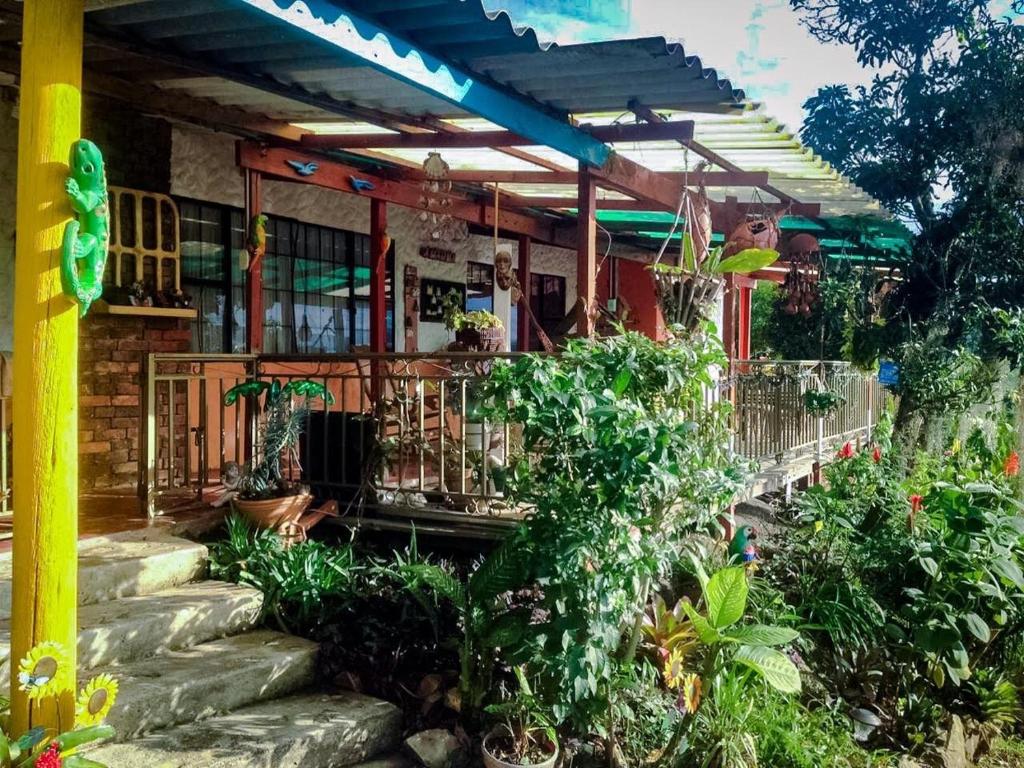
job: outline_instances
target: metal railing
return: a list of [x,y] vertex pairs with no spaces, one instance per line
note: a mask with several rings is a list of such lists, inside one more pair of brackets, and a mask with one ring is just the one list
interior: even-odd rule
[[285,458],[286,479],[309,486],[318,497],[339,499],[343,506],[406,508],[438,507],[472,513],[506,511],[502,498],[502,471],[508,455],[512,429],[487,423],[476,416],[475,392],[497,356],[489,353],[446,353],[442,354],[366,354],[354,356],[281,356],[150,354],[147,363],[147,398],[145,456],[141,464],[140,491],[152,515],[160,495],[184,491],[198,494],[216,483],[231,463],[242,465],[252,458],[251,447],[259,428],[258,410],[243,400],[225,406],[223,394],[246,378],[281,381],[307,379],[322,383],[332,397],[312,401],[309,421],[296,455]]
[[[427,354],[363,354],[347,356],[286,356],[151,354],[147,360],[144,457],[140,465],[140,492],[151,515],[161,494],[184,492],[199,495],[216,484],[230,465],[248,462],[259,427],[258,410],[243,400],[229,406],[222,401],[226,390],[249,378],[288,380],[309,379],[323,384],[333,397],[312,402],[310,418],[296,454],[285,458],[286,478],[310,487],[317,497],[338,499],[343,509],[370,508],[429,516],[429,509],[504,517],[519,515],[502,499],[504,468],[518,438],[518,428],[487,423],[477,414],[476,391],[496,359],[517,356],[486,353],[431,353]],[[740,361],[707,392],[706,403],[727,399],[734,404],[734,449],[744,457],[763,462],[810,451],[819,459],[829,444],[861,434],[868,438],[881,396],[877,381],[842,363]],[[803,394],[810,389],[833,391],[843,399],[835,411],[819,417],[807,412]]]
[[[830,445],[860,436],[869,439],[884,396],[876,377],[866,374],[843,362],[781,361],[736,361],[728,377],[723,380],[724,397],[733,401],[734,450],[752,460],[781,462],[787,455],[811,453],[820,461]],[[811,413],[805,405],[805,394],[810,391],[831,392],[840,398],[835,408],[822,415]]]

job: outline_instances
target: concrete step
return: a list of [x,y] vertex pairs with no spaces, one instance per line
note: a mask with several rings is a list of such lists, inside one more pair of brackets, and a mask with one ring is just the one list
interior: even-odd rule
[[117,729],[117,739],[123,740],[162,728],[203,719],[259,702],[286,696],[312,684],[314,680],[317,643],[276,632],[260,630],[236,636],[208,642],[180,651],[172,651],[128,664],[95,670],[85,677],[104,671],[117,678],[120,690],[116,705],[106,721]]
[[[203,545],[173,536],[158,530],[142,530],[84,539],[79,543],[79,567],[78,590],[80,605],[93,604],[122,597],[149,594],[196,580],[205,574],[208,550]],[[9,618],[11,607],[11,552],[0,554],[0,618]]]
[[86,757],[117,768],[300,768],[341,768],[362,763],[375,756],[395,749],[400,740],[401,714],[395,705],[353,693],[339,695],[305,694],[254,705],[223,716],[154,733],[129,743],[104,745],[85,753]]
[[[98,604],[81,606],[79,610],[78,670],[89,670],[112,664],[122,664],[149,657],[160,651],[188,648],[213,639],[242,633],[253,628],[258,620],[263,600],[261,592],[248,587],[212,581],[204,581],[173,588],[149,595],[141,595]],[[5,660],[0,667],[0,679],[6,679],[9,668],[6,660],[10,652],[10,620],[0,620],[0,659]]]

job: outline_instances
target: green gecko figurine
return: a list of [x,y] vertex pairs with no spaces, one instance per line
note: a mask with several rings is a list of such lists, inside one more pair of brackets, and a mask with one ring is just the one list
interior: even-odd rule
[[70,172],[65,187],[72,208],[77,217],[66,224],[63,237],[61,269],[62,292],[80,305],[80,316],[84,317],[92,303],[102,295],[110,232],[108,196],[104,162],[101,152],[93,142],[81,138],[72,145],[69,162]]

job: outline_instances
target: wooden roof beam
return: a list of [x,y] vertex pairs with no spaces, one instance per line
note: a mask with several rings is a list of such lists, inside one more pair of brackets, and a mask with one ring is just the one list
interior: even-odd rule
[[[311,134],[303,138],[303,145],[313,148],[349,150],[363,149],[412,148],[435,149],[512,147],[537,145],[537,141],[510,131],[499,130],[495,131],[467,131],[456,133],[342,134]],[[595,139],[603,143],[661,141],[671,140],[686,141],[692,139],[694,126],[693,121],[678,121],[655,124],[636,123],[583,128]]]
[[[390,179],[341,162],[283,147],[266,147],[253,142],[239,141],[238,146],[238,162],[241,167],[259,171],[269,178],[312,184],[337,191],[421,210],[422,191],[419,184],[401,180]],[[523,212],[505,208],[497,211],[498,229],[506,232],[528,235],[536,241],[566,247],[574,247],[573,227],[566,228],[554,219],[546,219]],[[455,218],[486,227],[493,227],[496,213],[492,205],[463,198],[452,198],[452,205],[445,210]],[[297,177],[289,164],[289,160],[304,163],[317,163],[318,169],[310,176]],[[358,190],[353,186],[353,178],[370,183],[371,187]]]

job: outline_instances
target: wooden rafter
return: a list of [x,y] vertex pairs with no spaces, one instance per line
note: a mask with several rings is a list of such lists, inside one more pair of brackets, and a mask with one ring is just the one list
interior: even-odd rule
[[[420,148],[431,149],[511,147],[536,145],[537,141],[510,131],[496,130],[492,131],[466,131],[455,133],[419,133],[323,134],[311,134],[303,138],[303,145],[313,148],[340,149],[353,149]],[[593,126],[585,129],[594,138],[602,142],[637,142],[670,140],[685,141],[692,139],[694,126],[693,121],[676,121],[657,124],[637,123],[603,126]]]
[[[450,172],[450,179],[456,182],[485,184],[498,183],[577,185],[577,171],[534,171],[474,170],[454,170]],[[678,172],[660,172],[661,176],[671,179],[677,183],[697,186],[702,183],[710,187],[758,187],[768,180],[768,172],[725,172],[686,173]],[[408,174],[409,178],[419,178],[423,175],[414,171]],[[388,157],[385,153],[376,157]]]
[[[700,156],[726,171],[743,172],[743,169],[712,150],[704,146],[691,137],[688,141],[680,141],[681,145],[693,151]],[[647,106],[632,99],[629,104],[630,110],[640,118],[651,124],[665,123],[666,119]],[[788,193],[766,182],[758,185],[759,188],[777,197],[784,202],[797,202],[797,200]]]

